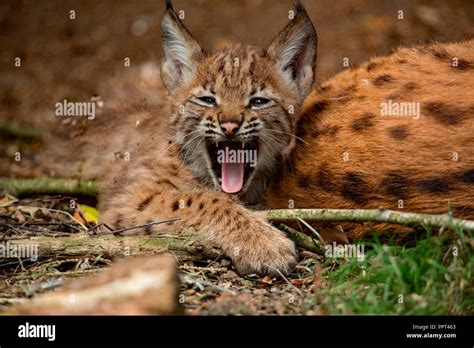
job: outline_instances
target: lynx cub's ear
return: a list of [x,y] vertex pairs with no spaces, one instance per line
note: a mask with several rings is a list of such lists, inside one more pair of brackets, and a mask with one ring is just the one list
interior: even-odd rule
[[291,21],[278,35],[271,44],[268,49],[268,53],[276,62],[276,67],[284,79],[295,85],[298,89],[301,98],[304,98],[309,92],[313,83],[316,65],[317,45],[317,35],[313,25],[303,6],[297,0],[295,17]]
[[189,32],[179,18],[172,5],[170,0],[166,0],[166,11],[163,17],[161,24],[163,55],[161,70],[162,80],[170,92],[180,85],[185,84],[192,79],[196,71],[197,65],[202,55],[202,49]]

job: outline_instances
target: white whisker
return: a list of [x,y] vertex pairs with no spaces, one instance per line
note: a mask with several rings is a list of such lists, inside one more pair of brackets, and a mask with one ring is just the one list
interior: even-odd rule
[[309,144],[303,140],[303,139],[299,137],[294,134],[287,132],[276,130],[265,128],[266,131],[282,133],[288,135],[289,135],[306,144]]

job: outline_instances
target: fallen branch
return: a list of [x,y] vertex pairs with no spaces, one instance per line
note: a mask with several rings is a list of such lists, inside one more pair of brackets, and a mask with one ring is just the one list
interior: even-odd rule
[[288,236],[288,237],[294,241],[296,245],[314,253],[324,255],[324,249],[320,242],[314,239],[283,224],[280,224],[279,228],[285,232]]
[[411,226],[420,225],[424,225],[428,227],[441,228],[443,227],[452,229],[457,228],[461,228],[465,231],[474,231],[474,221],[466,220],[455,218],[448,214],[439,215],[411,213],[380,209],[365,210],[361,209],[351,210],[325,209],[292,209],[290,210],[270,210],[266,212],[268,220],[275,223],[287,223],[295,221],[299,218],[309,222],[370,222],[387,223]]
[[[365,210],[361,209],[352,210],[344,209],[286,209],[284,210],[270,210],[266,212],[268,220],[275,223],[287,223],[295,221],[299,218],[309,222],[370,222],[387,223],[411,226],[420,225],[437,228],[454,228],[459,227],[466,231],[474,231],[474,221],[472,221],[454,218],[448,214],[437,215],[402,212],[380,209]],[[98,184],[93,180],[58,179],[47,177],[32,179],[0,179],[0,190],[4,190],[15,195],[44,194],[79,195],[97,196],[99,192]]]
[[[166,252],[172,252],[180,256],[184,256],[196,258],[211,259],[218,258],[221,254],[220,250],[203,241],[196,240],[196,233],[189,232],[178,235],[164,235],[155,237],[141,236],[127,236],[119,237],[111,235],[93,236],[87,236],[49,237],[43,236],[24,238],[7,239],[11,246],[17,245],[24,250],[28,250],[28,248],[37,248],[37,253],[39,257],[60,255],[62,257],[102,256],[112,258],[119,256],[126,256],[140,254]],[[280,227],[296,245],[314,253],[320,254],[324,254],[324,250],[320,243],[308,236],[285,225],[281,225]]]
[[3,190],[15,196],[24,196],[38,194],[48,194],[71,195],[97,196],[99,191],[98,186],[94,180],[76,179],[60,179],[44,176],[39,178],[29,179],[0,179],[0,191]]
[[200,291],[204,290],[206,286],[207,287],[216,290],[222,293],[226,293],[235,294],[235,291],[211,283],[201,279],[196,279],[186,275],[181,275],[180,279],[181,279],[182,284],[183,283],[189,284],[197,286]]
[[21,239],[7,239],[10,246],[18,246],[19,250],[37,250],[37,254],[38,258],[59,256],[64,257],[102,256],[110,258],[154,253],[172,252],[178,256],[185,258],[194,257],[192,258],[213,259],[218,258],[221,254],[220,250],[204,242],[192,237],[189,233],[184,233],[176,236],[166,235],[157,237],[141,236],[128,236],[118,237],[110,235],[99,237],[80,236],[62,237],[53,238],[40,236]]
[[41,140],[41,133],[38,129],[30,127],[21,126],[11,123],[7,122],[0,124],[0,134],[10,137],[14,138],[18,138],[29,141],[37,141]]

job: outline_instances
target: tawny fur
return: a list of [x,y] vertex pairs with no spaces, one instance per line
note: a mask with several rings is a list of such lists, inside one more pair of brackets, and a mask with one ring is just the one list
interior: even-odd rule
[[[268,191],[268,206],[274,208],[287,208],[290,199],[295,208],[383,208],[403,211],[433,213],[446,213],[450,207],[456,217],[474,218],[474,40],[449,44],[436,44],[411,48],[401,48],[388,57],[375,58],[358,67],[343,72],[326,82],[308,96],[298,124],[297,134],[305,142],[299,141],[292,156],[293,170],[286,173],[281,180]],[[389,100],[396,102],[420,102],[421,109],[420,118],[401,116],[381,116],[381,104]]]
[[[82,160],[84,176],[101,177],[101,191],[99,206],[103,221],[117,228],[149,223],[157,220],[178,217],[180,222],[145,228],[136,232],[150,234],[193,226],[202,234],[219,245],[242,273],[287,273],[296,260],[294,244],[260,216],[244,208],[244,204],[266,203],[268,208],[288,208],[290,199],[296,208],[398,208],[402,199],[403,210],[434,213],[447,212],[448,200],[456,215],[474,218],[474,116],[473,91],[474,41],[400,49],[390,56],[378,58],[336,76],[311,93],[300,111],[302,102],[311,84],[316,48],[306,47],[304,59],[295,66],[305,66],[301,72],[286,75],[279,64],[285,59],[281,49],[302,28],[311,33],[303,42],[316,39],[305,16],[298,19],[287,27],[268,50],[245,46],[235,46],[213,53],[202,52],[187,32],[180,32],[190,44],[192,54],[184,56],[181,75],[174,76],[174,67],[164,65],[163,78],[171,92],[168,98],[153,72],[129,85],[112,83],[112,89],[127,91],[104,101],[107,107],[100,109],[93,128],[85,128],[75,143],[78,149],[75,159]],[[206,162],[202,137],[188,136],[201,127],[218,132],[221,120],[241,118],[243,127],[256,130],[261,147],[258,166],[240,194],[229,195],[222,193]],[[421,119],[380,115],[380,103],[388,100],[421,103]],[[271,107],[257,111],[244,107],[248,95],[258,92],[276,101]],[[193,94],[211,93],[220,97],[219,107],[207,108],[190,101]],[[177,79],[190,77],[189,81],[180,85]],[[458,58],[458,67],[452,67],[453,58]],[[73,175],[78,166],[70,166]],[[182,31],[184,27],[168,29]],[[142,92],[146,100],[139,98]]]

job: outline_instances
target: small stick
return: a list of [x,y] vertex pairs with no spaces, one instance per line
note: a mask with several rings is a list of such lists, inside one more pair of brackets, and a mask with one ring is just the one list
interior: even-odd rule
[[43,207],[37,207],[24,205],[20,205],[16,207],[21,210],[22,209],[30,209],[35,208],[39,210],[46,210],[51,212],[55,212],[66,215],[67,216],[71,219],[71,221],[79,225],[85,230],[87,230],[87,227],[79,221],[74,218],[69,212],[61,210]]
[[424,225],[429,227],[440,228],[444,227],[453,228],[459,227],[466,231],[474,231],[474,221],[455,218],[448,214],[442,214],[438,215],[430,214],[423,214],[403,212],[381,209],[358,209],[354,210],[336,209],[291,209],[287,210],[270,210],[266,212],[267,219],[273,222],[286,223],[294,221],[299,218],[309,222],[319,222],[323,221],[328,222],[372,222],[387,223],[411,226],[416,225]]
[[[323,221],[330,222],[374,222],[395,224],[411,226],[418,225],[423,225],[436,228],[452,228],[459,227],[466,231],[474,231],[474,221],[453,218],[450,214],[443,214],[437,215],[402,212],[382,209],[358,209],[354,210],[346,209],[290,209],[286,210],[270,210],[265,213],[270,222],[285,223],[295,221],[299,218],[309,222]],[[5,190],[17,195],[40,194],[46,194],[48,193],[97,196],[99,192],[98,184],[93,180],[89,180],[59,179],[47,177],[41,177],[34,179],[0,179],[0,191]]]
[[15,138],[19,138],[30,141],[41,141],[41,133],[38,129],[30,127],[22,126],[17,125],[19,124],[9,123],[11,122],[0,123],[0,134],[6,135]]
[[321,243],[325,244],[325,242],[324,240],[317,230],[315,229],[309,224],[304,220],[300,218],[298,218],[299,223],[300,222],[308,228],[311,232],[317,236],[317,237],[321,242]]
[[[195,279],[188,275],[182,275],[181,278],[182,282],[198,286],[202,292],[202,290],[204,290],[204,287],[208,287],[212,289],[216,290],[220,292],[227,292],[233,294],[236,292],[230,289],[219,286],[206,281],[201,279]],[[203,289],[201,289],[202,286]]]
[[280,224],[279,228],[287,234],[290,239],[294,241],[296,245],[314,253],[324,255],[325,252],[323,247],[320,242],[308,236],[303,233],[297,231],[283,224]]
[[96,237],[108,234],[118,234],[129,230],[147,227],[155,225],[164,224],[162,223],[172,222],[180,220],[179,218],[173,218],[169,219],[158,221],[153,222],[141,225],[134,226],[111,231],[109,232],[105,232],[92,236]]
[[87,232],[91,231],[93,228],[93,226],[91,226],[83,214],[80,209],[79,210],[77,206],[75,209],[76,214],[77,212],[81,218],[84,222],[88,229]]
[[38,194],[50,194],[73,195],[98,196],[98,186],[94,180],[76,179],[60,179],[44,176],[39,178],[29,179],[0,179],[0,191],[4,190],[15,196],[24,196]]
[[73,225],[68,223],[58,222],[41,222],[34,221],[30,222],[24,222],[20,223],[14,222],[9,222],[8,225],[10,225],[22,227],[31,225],[42,226],[66,226],[76,231],[80,231],[80,229]]

